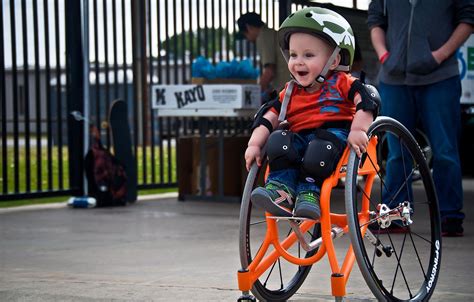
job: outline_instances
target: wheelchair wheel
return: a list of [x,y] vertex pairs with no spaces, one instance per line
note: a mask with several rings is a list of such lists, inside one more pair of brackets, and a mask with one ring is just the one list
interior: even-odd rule
[[[379,117],[371,126],[368,132],[369,138],[384,136],[398,143],[398,152],[390,150],[388,155],[391,161],[398,161],[401,173],[395,173],[387,166],[387,173],[381,173],[379,165],[382,159],[371,158],[366,154],[359,159],[352,150],[348,162],[345,198],[351,241],[360,270],[367,284],[377,299],[381,301],[426,301],[432,296],[439,274],[441,257],[441,235],[438,202],[431,174],[422,151],[413,137],[405,127],[395,120],[387,117]],[[368,173],[368,169],[377,173],[359,178],[358,174]],[[418,176],[422,181],[412,182]],[[390,157],[392,153],[400,155]]]
[[[239,247],[241,264],[243,268],[247,268],[252,262],[255,256],[260,249],[267,233],[267,226],[265,216],[265,212],[261,209],[252,205],[250,198],[252,190],[264,179],[262,174],[266,169],[266,163],[263,163],[260,169],[255,163],[249,172],[242,197],[240,216],[240,222]],[[280,257],[253,283],[252,292],[256,298],[263,301],[281,301],[288,300],[300,287],[309,273],[311,266],[301,266],[291,263],[282,257]],[[286,251],[292,255],[299,258],[306,258],[315,254],[318,249],[307,252],[301,248],[298,241],[292,247]],[[278,221],[278,228],[280,241],[293,232],[287,221]],[[320,237],[319,223],[313,226],[304,235],[307,240],[312,240]],[[266,255],[274,251],[271,245]]]

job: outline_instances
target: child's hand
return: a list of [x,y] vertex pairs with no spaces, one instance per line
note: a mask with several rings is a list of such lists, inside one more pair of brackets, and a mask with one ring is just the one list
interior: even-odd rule
[[254,160],[256,160],[258,166],[261,166],[261,151],[260,147],[256,146],[248,146],[246,150],[245,155],[246,167],[247,171],[249,171]]
[[361,130],[351,130],[348,137],[348,142],[349,146],[353,148],[359,158],[362,154],[365,153],[368,145],[368,137],[365,131]]

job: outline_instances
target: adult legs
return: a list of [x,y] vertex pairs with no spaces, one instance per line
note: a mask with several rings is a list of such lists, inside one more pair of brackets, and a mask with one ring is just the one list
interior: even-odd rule
[[[406,150],[393,135],[388,134],[387,138],[388,146],[388,155],[385,170],[386,168],[385,184],[382,198],[384,203],[391,207],[393,207],[406,200],[412,200],[411,179],[410,174],[412,166],[411,159]],[[380,82],[379,89],[382,101],[382,114],[394,118],[405,126],[409,131],[414,132],[416,124],[416,108],[414,99],[410,88],[404,85],[391,85]]]
[[459,154],[458,145],[460,130],[460,106],[461,86],[459,77],[453,77],[431,85],[419,87],[416,92],[417,106],[420,118],[425,132],[430,142],[433,153],[433,178],[435,185],[440,206],[441,218],[451,218],[464,219],[463,207],[462,176]]

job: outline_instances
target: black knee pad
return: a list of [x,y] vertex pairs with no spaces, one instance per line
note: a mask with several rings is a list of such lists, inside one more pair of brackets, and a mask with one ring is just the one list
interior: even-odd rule
[[291,168],[296,168],[301,161],[301,157],[296,150],[293,145],[294,134],[290,131],[286,130],[275,130],[269,137],[267,143],[267,155],[269,160],[269,164],[270,170],[274,171],[279,170]]
[[301,167],[301,178],[309,182],[313,182],[322,183],[322,181],[331,175],[335,169],[344,150],[344,144],[332,133],[323,129],[317,129],[316,138],[311,141],[308,146],[303,157]]

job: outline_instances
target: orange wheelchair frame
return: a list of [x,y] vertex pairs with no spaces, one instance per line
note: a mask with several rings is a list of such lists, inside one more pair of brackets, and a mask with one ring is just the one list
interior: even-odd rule
[[[237,273],[239,289],[243,292],[238,301],[256,301],[249,291],[262,300],[278,301],[289,299],[302,285],[312,266],[327,254],[331,270],[331,289],[336,301],[341,301],[346,295],[346,286],[355,260],[368,287],[379,301],[427,301],[432,296],[439,274],[441,259],[441,224],[438,201],[430,169],[426,161],[426,157],[411,133],[397,121],[388,117],[378,117],[368,129],[369,144],[366,152],[359,159],[351,149],[346,148],[333,174],[323,182],[320,192],[321,217],[318,221],[299,217],[275,217],[256,208],[254,214],[250,195],[257,184],[260,168],[254,163],[249,172],[243,194],[240,215],[240,259],[242,267]],[[331,212],[331,192],[341,179],[345,179],[345,212],[341,214]],[[337,260],[334,239],[349,233],[351,242],[342,264]],[[395,165],[399,169],[397,175],[386,172]],[[282,234],[287,221],[290,227],[288,233]],[[301,247],[307,254],[301,255]]]
[[[249,292],[253,284],[280,256],[284,258],[288,261],[297,265],[304,266],[311,265],[317,262],[327,253],[332,273],[331,278],[332,295],[336,297],[344,297],[346,294],[346,284],[350,275],[355,259],[352,246],[349,247],[341,267],[337,259],[333,239],[349,232],[346,214],[339,214],[331,213],[330,208],[330,199],[332,188],[336,186],[341,178],[346,177],[346,167],[348,159],[351,150],[347,146],[333,174],[323,182],[320,197],[321,217],[319,221],[321,226],[321,234],[322,242],[317,252],[308,258],[298,258],[288,253],[287,249],[298,241],[297,234],[293,232],[280,243],[278,231],[277,221],[270,213],[266,213],[267,232],[262,246],[257,254],[246,270],[238,272],[238,279],[239,289],[243,292]],[[371,186],[377,170],[372,166],[367,164],[368,160],[359,171],[359,175],[363,175],[367,177],[367,185]],[[373,158],[377,159],[376,149],[377,137],[373,137],[369,142],[367,153]],[[303,233],[309,230],[317,221],[307,219],[303,221],[299,226],[300,231]],[[368,205],[366,205],[362,210],[359,216],[360,222],[369,221]],[[270,245],[274,246],[275,250],[265,257],[265,255]],[[367,196],[362,203],[368,204]],[[334,226],[338,227],[338,231],[334,231]]]

